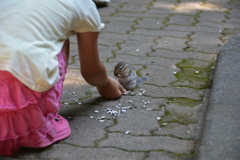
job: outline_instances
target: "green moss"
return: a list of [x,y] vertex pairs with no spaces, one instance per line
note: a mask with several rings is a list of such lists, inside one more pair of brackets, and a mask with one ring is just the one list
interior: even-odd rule
[[188,98],[175,98],[170,101],[173,101],[171,102],[180,106],[184,106],[193,107],[199,104],[200,104],[201,101]]
[[212,70],[212,66],[214,65],[214,60],[212,61],[204,61],[193,59],[183,59],[179,64],[178,62],[177,67],[181,69],[181,71],[176,73],[175,75],[178,80],[171,83],[172,86],[177,87],[186,87],[196,89],[205,89],[207,88],[210,81],[210,74]]

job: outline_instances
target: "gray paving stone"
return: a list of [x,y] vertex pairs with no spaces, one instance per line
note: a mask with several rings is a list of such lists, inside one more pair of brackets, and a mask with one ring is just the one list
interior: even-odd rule
[[140,19],[143,17],[149,18],[162,19],[166,19],[164,18],[168,17],[168,15],[162,14],[157,14],[145,12],[143,13],[133,13],[133,11],[130,15],[128,12],[118,12],[116,15],[116,16],[127,17],[141,18]]
[[207,69],[212,66],[213,62],[214,61],[205,61],[194,59],[183,59],[183,61],[177,65],[179,66],[177,67],[184,68],[190,68]]
[[178,3],[176,0],[171,0],[169,1],[158,1],[153,3],[151,7],[151,9],[158,9],[160,11],[164,10],[167,11],[165,10],[171,11],[171,9],[175,8]]
[[136,17],[128,17],[114,16],[115,17],[111,16],[104,16],[106,17],[102,17],[101,20],[106,24],[104,25],[108,25],[108,23],[113,22],[117,22],[115,21],[120,22],[124,22],[122,23],[127,22],[133,22],[139,19]]
[[226,3],[230,1],[222,0],[207,0],[208,3],[215,3],[220,4],[218,3],[228,4]]
[[109,133],[107,139],[98,142],[98,146],[101,147],[113,147],[130,151],[154,151],[162,150],[175,153],[181,153],[190,154],[192,151],[194,145],[195,145],[194,141],[188,140],[181,140],[174,138],[170,137],[156,136],[150,136],[152,137],[146,136],[137,136],[127,135],[119,133]]
[[239,13],[240,13],[239,9],[233,9],[229,11],[230,13],[229,17],[239,18],[240,17]]
[[218,54],[218,53],[220,49],[220,47],[218,46],[202,45],[200,44],[193,44],[189,45],[189,47],[187,47],[186,51],[199,52],[209,54]]
[[147,11],[148,9],[147,7],[149,6],[148,2],[137,2],[138,4],[138,6],[137,8],[135,3],[137,3],[132,1],[128,1],[123,8],[121,8],[117,11],[122,12],[136,12],[134,13],[141,12],[139,13]]
[[143,40],[139,39],[141,40],[126,40],[124,43],[120,44],[119,45],[120,49],[115,51],[116,54],[122,54],[120,53],[136,56],[146,56],[146,53],[152,52],[152,51],[151,47],[156,44],[152,41],[148,40]]
[[146,70],[141,71],[142,75],[148,75],[149,79],[147,82],[149,84],[151,84],[159,86],[169,86],[170,88],[172,82],[177,81],[177,79],[174,74],[175,72],[179,72],[181,70],[174,66],[170,67],[163,67],[159,65],[148,65]]
[[[159,14],[171,16],[171,15],[179,13],[180,14],[182,13],[178,11],[175,10],[177,9],[167,9],[172,7],[168,6],[167,4],[164,8],[166,9],[157,9],[160,7],[155,7],[157,8],[149,10],[145,13],[152,14]],[[187,15],[194,15],[197,13],[191,12],[188,12],[183,14]]]
[[209,84],[208,80],[199,79],[198,77],[189,77],[185,76],[187,77],[181,77],[177,79],[179,80],[172,82],[174,83],[171,83],[172,86],[177,87],[186,87],[198,89],[204,89],[208,87],[209,85]]
[[118,50],[120,49],[117,47],[112,47],[101,45],[100,44],[98,48],[99,48],[100,61],[101,60],[103,62],[107,62],[107,60],[115,56],[114,53]]
[[233,18],[226,20],[226,23],[227,21],[230,26],[233,22],[234,26],[239,27],[240,23],[238,19],[239,18]]
[[226,20],[226,22],[219,22],[205,21],[201,21],[196,24],[198,26],[203,26],[214,27],[218,28],[218,32],[220,33],[224,33],[225,28],[226,29],[230,29],[239,28],[240,26],[239,21],[235,22],[236,21],[232,19],[231,18],[231,23],[227,23],[230,22],[230,20]]
[[169,17],[169,22],[166,23],[168,24],[183,25],[193,25],[197,22],[196,21],[194,16],[185,15],[175,14]]
[[200,18],[197,19],[200,21],[207,21],[218,22],[222,22],[227,19],[226,17],[227,13],[221,12],[215,12],[210,14],[211,11],[205,11],[204,13],[203,11],[200,15]]
[[75,146],[67,145],[64,144],[60,145],[54,145],[52,150],[47,151],[41,154],[40,157],[43,159],[51,159],[76,160],[94,160],[92,159],[104,160],[108,159],[121,160],[125,159],[128,160],[137,160],[142,159],[146,156],[145,155],[144,153],[132,152],[126,152],[121,150],[110,148],[79,148]]
[[[181,1],[181,3],[179,3],[177,8],[174,10],[182,13],[189,13],[187,12],[197,13],[205,11],[208,11],[223,12],[227,10],[225,8],[220,6],[220,5],[214,3],[210,3],[201,1],[193,0],[195,1],[190,1],[190,2],[186,0],[182,0],[184,1]],[[226,4],[226,0],[225,3],[222,4]]]
[[168,26],[164,29],[171,30],[181,31],[190,32],[196,32],[200,33],[204,32],[209,33],[215,33],[215,34],[219,33],[219,32],[218,28],[214,27],[198,26],[191,26],[175,25],[170,25]]
[[112,132],[120,132],[125,133],[125,132],[131,135],[151,135],[151,131],[155,130],[159,128],[157,117],[160,117],[164,115],[165,114],[161,111],[153,111],[134,109],[132,109],[126,112],[126,116],[119,116],[117,119],[117,124],[113,126],[111,126],[108,130]]
[[238,0],[234,0],[230,2],[230,4],[236,7],[236,8],[240,6],[240,2]]
[[128,32],[132,30],[131,26],[135,25],[135,23],[133,22],[128,22],[114,21],[110,21],[109,23],[105,25],[105,27],[104,31],[107,32],[117,33],[121,33],[123,34]]
[[167,67],[170,67],[175,65],[180,62],[182,61],[178,59],[172,59],[157,57],[153,57],[137,56],[124,55],[120,54],[122,55],[118,55],[113,59],[109,60],[110,62],[114,62],[116,65],[116,62],[121,61],[129,62],[127,63],[134,65],[132,64],[141,65],[149,65],[153,63],[153,59],[154,60],[156,64]]
[[175,137],[179,137],[185,139],[191,139],[193,140],[198,138],[198,124],[194,124],[182,125],[178,123],[168,123],[168,124],[161,128],[153,132],[154,135],[164,136],[165,135],[170,135]]
[[[106,39],[107,37],[107,40],[112,40],[113,42],[118,41],[116,42],[121,43],[127,40],[152,40],[153,37],[144,36],[140,35],[129,34],[125,34],[111,33],[109,33],[105,32],[101,34],[100,37],[104,37]],[[118,37],[116,40],[116,36]],[[101,42],[100,43],[101,45]]]
[[189,88],[181,87],[158,87],[149,85],[146,89],[147,90],[146,94],[147,96],[151,96],[155,98],[159,98],[164,97],[169,98],[173,97],[174,98],[180,97],[193,99],[197,100],[201,100],[203,95],[204,95],[204,90],[198,90]]
[[159,151],[161,152],[150,152],[148,158],[145,160],[190,160],[191,158],[191,156],[181,155],[180,156],[169,153],[162,151],[164,152]]
[[120,7],[119,3],[111,3],[109,7],[99,7],[98,10],[101,16],[102,17],[111,15],[116,14],[121,7]]
[[166,36],[172,37],[183,38],[187,38],[189,34],[190,36],[191,32],[185,32],[181,31],[181,32],[173,30],[164,30],[164,32],[161,28],[161,30],[153,30],[141,29],[137,29],[132,31],[129,33],[134,34],[141,35],[152,36],[152,38],[161,37],[161,36],[168,37]]
[[165,49],[177,51],[183,51],[183,49],[185,49],[187,47],[186,42],[190,41],[189,40],[189,39],[178,38],[168,37],[161,37],[161,39],[157,40],[156,39],[156,43],[157,45],[152,48],[157,49]]
[[222,43],[219,38],[221,36],[220,33],[216,34],[204,33],[196,33],[193,35],[191,35],[192,41],[188,42],[189,45],[195,45],[199,44],[207,46],[209,45],[210,46],[217,46],[222,45]]
[[167,110],[169,114],[169,115],[162,118],[162,122],[165,123],[177,122],[178,123],[187,125],[190,124],[197,124],[199,120],[199,117],[201,117],[201,110],[203,109],[203,105],[200,104],[196,106],[192,107],[184,106],[179,106],[174,104],[170,104],[166,106],[165,105],[165,110]]
[[[70,125],[73,131],[70,137],[59,143],[65,143],[70,144],[76,146],[82,146],[93,147],[96,145],[94,144],[96,140],[101,139],[105,137],[105,133],[104,129],[105,127],[105,123],[103,123],[99,122],[98,120],[92,119],[88,117],[80,117],[76,116],[70,121]],[[111,124],[113,124],[113,122],[109,120],[106,123]],[[95,116],[93,111],[92,115]]]
[[209,54],[197,52],[193,52],[183,51],[184,52],[178,51],[171,51],[167,50],[157,49],[156,52],[152,52],[148,54],[149,56],[154,57],[160,57],[171,58],[186,59],[191,58],[189,59],[194,59],[207,61],[211,61],[216,60],[216,56],[218,55],[214,54]]
[[147,28],[151,30],[157,29],[161,29],[159,28],[164,27],[164,23],[162,23],[166,20],[162,19],[163,20],[152,18],[141,18],[141,20],[136,21],[139,23],[135,26],[133,27],[136,28]]

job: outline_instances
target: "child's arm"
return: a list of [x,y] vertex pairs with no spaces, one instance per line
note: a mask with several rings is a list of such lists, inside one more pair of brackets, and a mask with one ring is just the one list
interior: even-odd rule
[[77,33],[79,52],[81,68],[81,72],[84,79],[90,84],[97,87],[97,88],[99,92],[103,97],[111,99],[115,99],[119,97],[124,93],[126,92],[124,88],[115,80],[114,79],[107,76],[106,68],[105,67],[101,62],[99,58],[98,47],[98,42],[97,44],[98,36],[98,32],[87,32],[85,33]]

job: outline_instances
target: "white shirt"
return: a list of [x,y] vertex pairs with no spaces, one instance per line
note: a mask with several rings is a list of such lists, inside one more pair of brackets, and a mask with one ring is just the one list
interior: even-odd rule
[[4,70],[10,72],[20,81],[33,90],[41,92],[48,90],[57,82],[59,75],[57,55],[61,50],[65,40],[77,32],[98,32],[103,28],[103,24],[101,22],[99,14],[94,3],[90,0],[0,0],[0,59],[0,70]]

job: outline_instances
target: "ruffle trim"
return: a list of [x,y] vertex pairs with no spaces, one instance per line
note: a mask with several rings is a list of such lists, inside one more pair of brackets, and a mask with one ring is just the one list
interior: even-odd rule
[[65,63],[65,59],[64,55],[60,53],[58,56],[59,60],[59,64],[60,78],[58,82],[49,90],[45,92],[39,92],[33,91],[24,85],[14,77],[0,80],[0,141],[18,139],[19,144],[30,143],[36,143],[40,141],[45,137],[47,132],[51,129],[53,120],[57,114],[60,106],[60,99],[62,94],[63,82],[66,72]]
[[[51,122],[56,115],[58,111],[60,106],[59,101],[61,95],[59,90],[55,87],[54,87],[46,93],[39,93],[32,91],[33,95],[28,88],[22,88],[22,86],[17,87],[17,85],[12,85],[14,86],[9,85],[8,88],[17,92],[14,95],[21,93],[21,100],[17,99],[14,97],[6,97],[10,94],[5,94],[4,98],[1,98],[0,102],[4,102],[8,106],[5,108],[1,104],[0,109],[0,129],[1,127],[0,136],[0,140],[15,139],[24,136],[28,135],[30,132],[34,131],[40,137],[45,135],[48,128],[51,128]],[[38,98],[43,94],[45,94],[42,98]],[[11,107],[12,104],[15,108]]]

